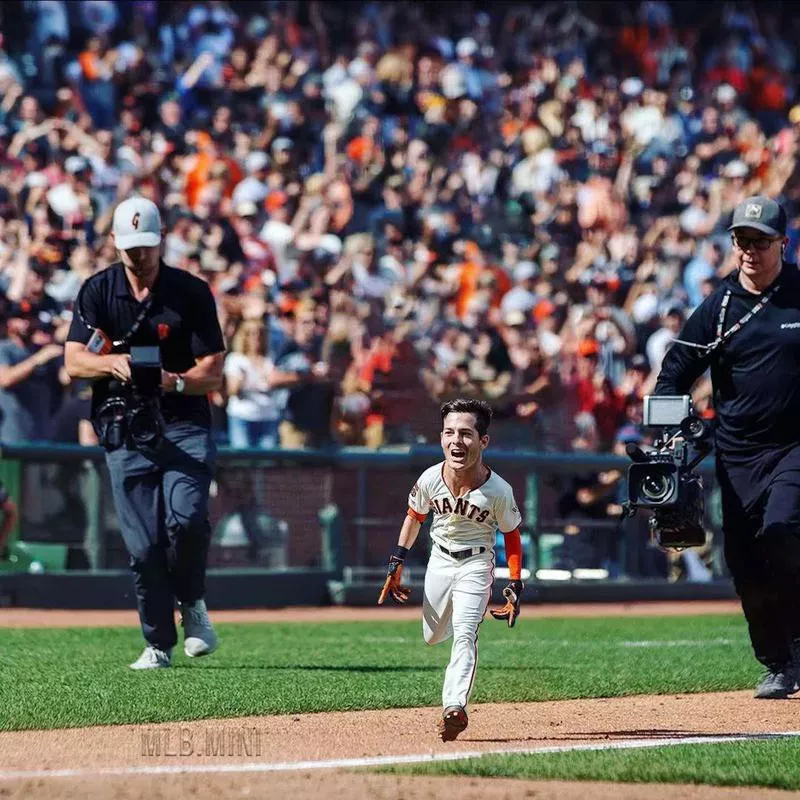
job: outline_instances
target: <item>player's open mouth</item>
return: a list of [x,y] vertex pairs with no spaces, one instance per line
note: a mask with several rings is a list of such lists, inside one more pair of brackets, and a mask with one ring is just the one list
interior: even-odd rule
[[455,458],[461,458],[465,456],[466,452],[462,450],[457,450],[451,449],[451,455]]

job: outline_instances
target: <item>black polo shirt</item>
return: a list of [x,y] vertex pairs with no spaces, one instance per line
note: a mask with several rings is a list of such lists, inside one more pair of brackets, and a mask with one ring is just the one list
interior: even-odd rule
[[[162,262],[157,279],[151,291],[152,301],[145,317],[134,334],[114,352],[128,353],[131,346],[159,346],[163,370],[174,373],[184,373],[193,367],[199,357],[222,352],[225,348],[214,299],[209,287],[205,282],[185,271],[169,267]],[[115,263],[87,280],[81,298],[81,311],[87,323],[100,329],[112,340],[122,339],[133,328],[142,306],[133,296],[122,263]],[[207,397],[170,392],[162,394],[161,409],[166,422],[191,422],[210,428],[210,411]],[[118,384],[110,379],[100,379],[93,382],[92,413],[113,391]],[[87,344],[92,332],[75,312],[67,340]]]

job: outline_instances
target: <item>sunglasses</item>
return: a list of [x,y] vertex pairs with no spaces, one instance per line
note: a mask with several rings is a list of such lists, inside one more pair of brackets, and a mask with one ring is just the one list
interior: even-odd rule
[[734,246],[741,251],[746,251],[752,248],[758,251],[767,251],[774,242],[781,241],[782,237],[769,237],[765,236],[752,238],[744,238],[732,235],[731,239]]

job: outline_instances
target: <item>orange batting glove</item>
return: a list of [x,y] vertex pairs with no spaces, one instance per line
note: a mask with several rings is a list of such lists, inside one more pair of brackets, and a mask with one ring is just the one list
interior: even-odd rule
[[390,558],[388,566],[387,576],[378,600],[379,605],[383,605],[388,594],[394,599],[398,603],[404,603],[408,600],[411,590],[409,587],[401,586],[404,558],[408,548],[398,546]]
[[498,620],[506,620],[509,628],[513,627],[520,612],[520,602],[522,591],[524,587],[522,581],[518,580],[513,580],[503,589],[503,595],[506,599],[506,604],[500,608],[490,610],[491,615]]

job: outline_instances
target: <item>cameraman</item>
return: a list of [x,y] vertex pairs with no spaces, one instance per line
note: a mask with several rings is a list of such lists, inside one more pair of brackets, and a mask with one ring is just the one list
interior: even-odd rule
[[655,390],[656,395],[687,395],[696,379],[710,366],[717,425],[715,430],[716,472],[722,496],[725,557],[747,620],[754,655],[768,670],[754,692],[757,698],[784,698],[797,691],[800,678],[800,274],[796,265],[783,261],[787,223],[786,213],[773,199],[754,195],[735,207],[730,229],[739,265],[693,313],[664,359]]
[[[211,654],[217,643],[204,603],[206,562],[211,530],[208,515],[208,496],[216,452],[210,434],[210,413],[207,394],[221,387],[225,349],[213,297],[207,284],[186,272],[168,267],[160,260],[161,222],[157,206],[145,198],[135,197],[120,203],[113,216],[112,235],[121,260],[87,280],[79,296],[65,350],[65,364],[70,377],[93,380],[92,418],[106,453],[115,503],[134,578],[140,622],[147,646],[131,669],[170,667],[172,649],[178,640],[173,609],[176,598],[181,609],[187,656]],[[142,371],[131,359],[131,347],[158,347],[164,369],[156,367],[154,387],[139,385]],[[131,423],[133,411],[137,415],[135,428]]]

